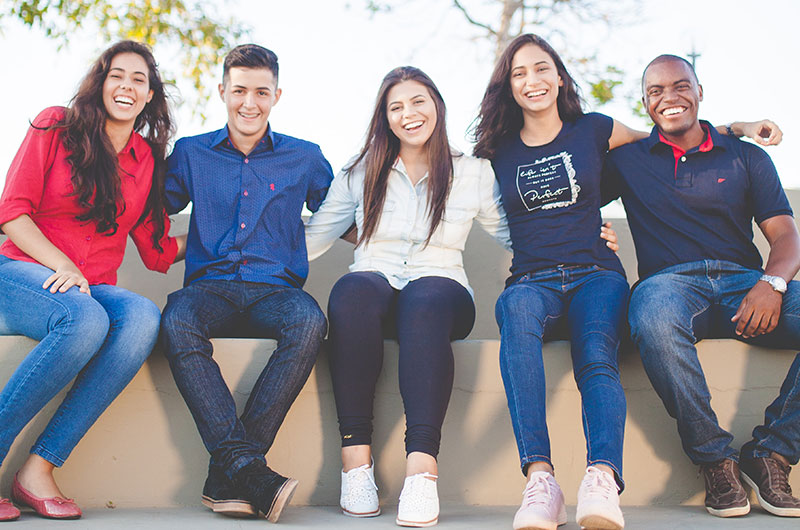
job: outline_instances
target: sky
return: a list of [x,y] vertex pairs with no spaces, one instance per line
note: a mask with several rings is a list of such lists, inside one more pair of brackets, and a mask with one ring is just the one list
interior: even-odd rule
[[[395,66],[413,65],[421,68],[435,81],[447,104],[450,141],[466,153],[472,150],[466,131],[474,118],[493,65],[493,46],[445,0],[408,0],[391,12],[370,16],[360,0],[307,0],[303,2],[231,0],[228,7],[251,26],[250,40],[272,49],[279,56],[282,97],[269,118],[274,130],[318,143],[336,172],[360,149],[382,77]],[[662,52],[686,56],[693,48],[698,52],[697,71],[705,96],[699,116],[719,125],[735,120],[774,119],[785,133],[781,146],[768,148],[786,188],[800,188],[800,107],[792,103],[793,92],[800,84],[800,38],[795,27],[800,15],[800,2],[793,0],[748,1],[744,0],[643,0],[639,15],[610,27],[600,22],[578,27],[569,23],[561,29],[564,42],[554,47],[564,55],[595,53],[600,60],[620,67],[626,72],[623,93],[639,96],[639,79],[644,65]],[[72,37],[68,46],[60,48],[40,32],[6,19],[0,26],[0,71],[5,72],[0,86],[3,126],[0,130],[0,185],[32,118],[46,106],[67,104],[88,66],[108,44],[88,34]],[[216,96],[206,105],[207,122],[192,117],[186,105],[177,112],[179,138],[224,127],[226,117],[223,103]],[[630,101],[620,96],[612,104],[588,109],[605,113],[633,127],[647,129],[647,124],[629,111]],[[162,68],[169,68],[171,57],[161,57],[155,49]],[[466,0],[465,5],[486,6],[484,0]]]

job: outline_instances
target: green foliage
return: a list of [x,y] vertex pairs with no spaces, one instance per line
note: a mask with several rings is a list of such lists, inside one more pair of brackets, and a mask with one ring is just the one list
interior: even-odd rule
[[605,68],[605,75],[599,79],[591,80],[589,82],[591,88],[590,93],[592,97],[598,104],[602,105],[611,101],[614,97],[614,89],[623,83],[622,78],[624,72],[615,66],[610,65]]
[[[27,26],[39,29],[63,46],[77,34],[95,31],[105,40],[131,39],[147,43],[156,50],[176,50],[181,70],[177,75],[190,82],[195,94],[187,99],[193,103],[193,112],[205,118],[201,110],[212,94],[214,84],[208,84],[227,51],[234,46],[247,31],[243,24],[234,18],[216,16],[216,4],[206,0],[4,0],[0,6],[0,27],[9,19],[16,19]],[[166,79],[174,78],[175,72],[161,71]],[[224,0],[220,11],[224,11]]]

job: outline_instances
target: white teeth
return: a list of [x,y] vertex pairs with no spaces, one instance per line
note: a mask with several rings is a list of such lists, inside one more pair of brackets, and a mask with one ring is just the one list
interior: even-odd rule
[[417,128],[422,126],[424,122],[420,121],[415,121],[404,125],[404,129],[409,130]]
[[668,116],[682,113],[686,110],[682,107],[672,107],[665,109],[662,113],[663,115]]
[[131,98],[126,96],[118,96],[114,98],[114,102],[121,104],[129,105],[133,105],[135,101]]
[[535,97],[543,95],[547,93],[547,89],[543,89],[541,90],[529,92],[526,95],[526,97]]

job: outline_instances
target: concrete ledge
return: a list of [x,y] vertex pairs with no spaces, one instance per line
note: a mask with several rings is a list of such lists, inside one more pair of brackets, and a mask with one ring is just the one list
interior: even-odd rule
[[[163,357],[156,353],[86,436],[57,476],[62,488],[85,506],[160,507],[198,505],[208,457]],[[454,390],[443,432],[439,488],[442,502],[472,505],[518,505],[523,483],[497,360],[498,340],[455,342],[456,370]],[[626,354],[620,364],[628,402],[624,471],[627,487],[621,501],[626,505],[702,504],[702,480],[682,452],[674,424],[650,386],[637,355]],[[338,430],[326,356],[323,352],[310,378],[290,412],[268,457],[270,466],[301,481],[293,502],[300,505],[334,505],[338,503],[340,463]],[[745,443],[752,428],[761,421],[764,408],[775,397],[795,352],[756,348],[733,340],[701,342],[700,353],[721,423],[735,434],[738,444]],[[571,373],[571,362],[566,341],[547,344],[545,358],[548,382],[548,420],[556,472],[569,504],[574,504],[585,464],[585,446],[580,417],[580,399]],[[384,370],[380,378],[375,408],[375,437],[376,475],[383,504],[395,504],[403,481],[403,410],[397,382],[397,344],[387,340]],[[254,339],[215,339],[215,356],[241,407],[274,346],[274,341]],[[0,491],[8,493],[13,474],[60,401],[59,396],[22,432],[1,470]],[[25,337],[0,337],[0,384],[4,384],[35,342]],[[792,476],[792,487],[800,491],[800,477]]]
[[[43,519],[24,511],[21,518],[13,524],[13,528],[34,530],[51,529],[63,530],[65,525],[93,530],[126,529],[170,530],[183,529],[200,530],[228,528],[242,528],[263,529],[267,523],[263,520],[249,519],[235,520],[211,513],[203,508],[151,509],[97,509],[84,510],[84,517],[77,523]],[[696,506],[672,506],[668,507],[625,507],[626,528],[654,530],[672,530],[676,529],[709,530],[713,529],[736,530],[797,530],[797,519],[774,517],[755,506],[747,517],[723,519],[708,515],[703,508]],[[396,530],[395,511],[388,507],[380,517],[365,519],[355,519],[343,516],[335,507],[302,507],[290,506],[281,516],[279,527],[297,530],[351,530],[355,529],[374,530]],[[510,528],[516,507],[479,507],[444,503],[441,509],[440,521],[436,528],[451,530],[493,530]],[[567,506],[568,522],[558,530],[579,530],[575,517],[575,508]]]

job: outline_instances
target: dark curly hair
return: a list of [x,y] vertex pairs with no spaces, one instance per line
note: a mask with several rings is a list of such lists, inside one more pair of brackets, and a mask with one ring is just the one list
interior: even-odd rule
[[557,105],[559,116],[562,121],[574,121],[584,114],[578,87],[566,68],[558,53],[542,38],[534,34],[524,34],[514,39],[503,52],[495,67],[481,103],[479,114],[475,121],[471,131],[475,142],[474,155],[483,158],[493,158],[499,144],[510,135],[518,134],[523,126],[523,118],[521,109],[514,99],[511,92],[510,79],[512,63],[515,54],[523,47],[530,44],[538,47],[550,56],[563,83],[557,97]]
[[82,221],[96,221],[99,233],[115,234],[118,228],[117,219],[125,207],[120,188],[118,156],[105,129],[108,114],[103,101],[103,86],[114,57],[122,53],[134,53],[142,57],[147,65],[149,85],[154,94],[134,122],[134,130],[142,135],[149,145],[155,162],[151,189],[143,212],[138,222],[144,222],[151,214],[154,227],[153,242],[155,248],[162,250],[159,242],[166,230],[165,215],[164,184],[166,173],[166,149],[175,130],[164,85],[159,74],[157,64],[149,47],[138,42],[126,40],[117,43],[105,50],[90,68],[66,110],[63,118],[51,127],[62,129],[62,142],[70,154],[67,158],[72,167],[72,184],[79,203],[88,210],[77,218]]

